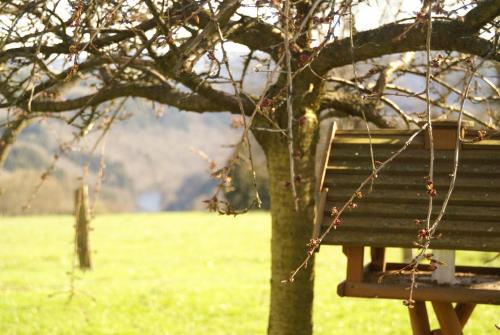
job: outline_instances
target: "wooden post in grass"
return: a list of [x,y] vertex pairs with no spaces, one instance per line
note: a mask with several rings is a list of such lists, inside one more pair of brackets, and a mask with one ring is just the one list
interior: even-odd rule
[[91,218],[90,215],[89,202],[88,187],[86,184],[82,184],[75,192],[75,216],[76,220],[75,229],[75,246],[79,261],[79,266],[81,270],[87,270],[91,269],[91,262],[89,242],[89,226]]

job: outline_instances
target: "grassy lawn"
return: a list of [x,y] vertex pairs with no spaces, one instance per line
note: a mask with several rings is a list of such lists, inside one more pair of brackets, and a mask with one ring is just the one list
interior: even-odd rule
[[[137,214],[100,216],[93,224],[94,230],[91,236],[94,270],[87,273],[77,272],[75,284],[76,294],[71,302],[67,304],[71,268],[73,219],[66,216],[0,218],[0,335],[29,334],[180,334],[265,334],[269,294],[269,265],[270,218],[268,213],[254,213],[236,218],[224,217],[202,213],[168,213],[153,215]],[[345,269],[345,260],[339,247],[322,247],[317,259],[315,314],[315,334],[410,334],[407,311],[399,301],[340,298],[336,295],[336,286],[342,280]],[[466,334],[497,334],[494,324],[500,321],[500,309],[495,306],[478,306],[466,329]],[[459,263],[481,264],[493,254],[475,253],[459,254]],[[392,251],[392,258],[399,258],[399,251]],[[494,266],[500,266],[498,259]]]

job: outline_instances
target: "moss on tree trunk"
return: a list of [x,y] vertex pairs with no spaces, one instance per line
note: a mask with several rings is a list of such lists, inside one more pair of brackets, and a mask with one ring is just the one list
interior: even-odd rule
[[283,135],[269,135],[263,145],[267,158],[267,163],[269,174],[272,222],[272,232],[271,251],[272,255],[271,278],[271,298],[268,334],[275,335],[307,335],[312,334],[312,315],[314,280],[314,258],[312,258],[307,267],[296,276],[293,283],[282,283],[290,274],[306,257],[307,245],[312,235],[315,212],[315,152],[317,140],[318,125],[315,113],[305,111],[305,119],[296,131],[296,139],[295,150],[301,153],[295,160],[296,174],[297,180],[296,184],[299,201],[299,210],[296,211],[293,197],[290,186],[289,152]]

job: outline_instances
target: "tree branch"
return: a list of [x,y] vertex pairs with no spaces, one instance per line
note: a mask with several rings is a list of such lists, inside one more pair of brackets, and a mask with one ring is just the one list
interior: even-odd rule
[[493,20],[500,15],[500,0],[484,0],[479,2],[477,6],[466,14],[464,18],[464,25],[472,32],[477,32],[485,25],[489,22]]
[[[353,42],[357,46],[355,52],[355,61],[358,62],[390,54],[425,50],[425,36],[422,32],[420,26],[413,24],[403,24],[391,23],[376,29],[357,33]],[[488,59],[500,61],[500,55],[495,49],[494,44],[485,39],[479,37],[470,31],[474,26],[483,20],[475,19],[469,22],[472,26],[462,23],[457,20],[449,22],[439,21],[434,22],[433,27],[431,49],[438,50],[456,51],[479,56]],[[329,44],[321,51],[311,65],[314,71],[321,76],[333,68],[347,65],[352,62],[349,37]],[[500,6],[492,6],[493,13],[487,16],[500,15]],[[477,11],[473,18],[479,16],[484,19],[485,15],[480,15]],[[491,1],[496,5],[500,0]]]
[[345,114],[333,115],[334,116],[343,116],[347,115],[359,117],[362,117],[364,112],[368,121],[381,128],[392,128],[395,126],[374,110],[372,102],[362,100],[356,95],[340,92],[328,92],[324,97],[321,102],[319,110],[333,110]]
[[[383,96],[379,96],[379,100],[392,109],[400,116],[407,125],[407,126],[412,123],[418,126],[418,120],[416,120],[410,116],[405,112],[396,104],[392,101]],[[373,90],[367,88],[361,85],[345,79],[337,77],[332,77],[327,80],[329,81],[336,82],[345,85],[350,86],[356,88],[362,92],[364,92],[370,95],[374,94]],[[373,101],[367,101],[373,106]],[[373,112],[379,112],[378,111]]]
[[255,18],[242,15],[240,20],[228,31],[227,39],[233,42],[247,46],[249,49],[262,51],[271,55],[275,61],[278,57],[277,46],[283,45],[284,41],[282,32],[273,26]]
[[[92,47],[97,49],[108,46],[112,44],[121,42],[133,37],[137,36],[137,31],[145,32],[157,27],[155,18],[144,21],[126,30],[119,31],[112,35],[94,39],[92,42]],[[195,2],[189,2],[189,5],[183,4],[175,5],[169,18],[169,24],[172,25],[182,22],[193,13],[201,7]],[[25,46],[5,50],[0,52],[0,62],[19,56],[30,56],[38,50],[36,46],[25,47]],[[52,45],[41,45],[39,52],[47,57],[54,54],[67,54],[71,53],[70,47],[72,46],[67,43],[64,42]],[[73,47],[79,50],[85,46],[85,41]]]
[[[31,107],[32,111],[43,112],[60,112],[69,111],[81,108],[85,106],[92,107],[111,100],[122,97],[139,97],[176,107],[182,110],[203,113],[201,112],[213,111],[215,112],[228,111],[228,109],[212,100],[209,100],[196,94],[190,94],[181,92],[166,84],[162,85],[142,86],[133,84],[115,86],[108,89],[104,89],[96,93],[73,99],[61,101],[52,101],[36,100],[32,102]],[[240,112],[237,110],[231,112],[238,113]]]

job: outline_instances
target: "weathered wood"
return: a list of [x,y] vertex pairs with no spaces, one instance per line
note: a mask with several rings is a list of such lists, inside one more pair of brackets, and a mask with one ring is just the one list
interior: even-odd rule
[[[333,234],[340,234],[345,230],[351,230],[356,231],[367,230],[371,232],[378,232],[382,231],[391,232],[409,233],[414,237],[417,231],[422,228],[422,225],[416,224],[413,219],[392,218],[385,218],[382,213],[368,217],[359,217],[347,215],[343,218],[342,223]],[[496,221],[479,221],[472,223],[470,221],[458,220],[450,220],[441,222],[438,231],[444,234],[466,234],[474,236],[484,235],[486,239],[500,236],[500,228]],[[322,224],[323,230],[331,223],[331,218],[325,214]]]
[[[452,302],[471,304],[483,303],[488,304],[500,304],[500,268],[494,268],[463,266],[456,266],[457,282],[454,286],[441,286],[431,280],[432,270],[428,264],[420,264],[416,278],[417,286],[414,291],[413,299],[417,301],[427,301]],[[381,278],[382,272],[369,271],[364,273],[363,282],[355,283],[347,280],[339,286],[338,292],[342,296],[394,299],[408,299],[408,291],[412,278],[410,271],[399,272],[408,264],[398,263],[387,263],[385,276]]]
[[500,150],[500,141],[498,140],[482,140],[482,141],[475,143],[464,143],[461,147],[465,150]]
[[[475,275],[481,275],[493,277],[499,277],[498,279],[500,280],[500,268],[492,267],[474,266],[460,265],[456,265],[456,271],[460,273],[467,273]],[[402,263],[388,262],[386,266],[387,271],[398,271],[406,267],[408,263]],[[431,266],[428,264],[424,264],[420,263],[418,267],[418,271],[431,272],[433,271]],[[500,282],[499,280],[498,285],[500,289]]]
[[[324,245],[332,244],[333,245],[356,246],[362,245],[376,247],[389,247],[410,248],[415,247],[414,242],[417,238],[407,233],[362,230],[358,231],[352,230],[341,231],[341,229],[347,228],[348,224],[344,222],[344,227],[338,229],[327,235],[323,241]],[[470,235],[446,233],[439,239],[433,240],[431,248],[438,249],[476,250],[497,252],[500,245],[500,238],[496,237],[485,239],[483,235],[474,236]]]
[[[395,147],[395,148],[403,146],[407,140],[407,137],[402,136],[386,137],[380,137],[372,136],[372,145],[377,147]],[[337,136],[336,139],[332,145],[334,148],[338,145],[350,146],[357,145],[364,145],[369,144],[368,138],[365,133],[365,137],[359,137],[347,136],[343,137],[341,136]],[[423,148],[424,144],[423,138],[417,137],[408,147],[415,148]]]
[[[370,161],[370,153],[369,148],[365,145],[341,145],[335,144],[335,151],[331,150],[329,162],[336,160],[344,160],[349,159],[353,161],[363,162]],[[496,162],[500,161],[500,155],[498,154],[498,150],[489,150],[484,147],[481,151],[468,148],[460,151],[460,162],[473,162],[479,159],[486,162]],[[398,156],[394,161],[395,164],[406,162],[417,162],[428,163],[430,155],[429,150],[421,148],[410,148],[398,155]],[[381,161],[385,160],[395,153],[398,148],[384,147],[375,147],[374,149],[375,159]],[[454,156],[454,151],[435,151],[435,161],[452,161]]]
[[[459,176],[472,178],[476,176],[480,177],[489,176],[496,178],[500,178],[500,166],[494,161],[492,162],[465,162],[460,164]],[[336,159],[328,163],[326,174],[363,174],[368,177],[371,172],[371,166],[369,162],[362,163],[350,160],[343,161]],[[428,173],[428,164],[414,162],[413,164],[403,163],[393,163],[386,166],[378,175],[389,174],[394,174],[416,176],[420,175],[423,179]],[[448,161],[437,161],[434,165],[436,175],[447,176],[452,172],[453,166],[452,162]]]
[[[419,288],[415,290],[413,297],[416,301],[438,301],[451,303],[456,301],[464,303],[491,304],[499,305],[499,300],[498,294],[492,295],[492,290],[484,290],[470,289],[458,287],[454,288],[449,287]],[[408,298],[408,286],[383,285],[370,282],[355,283],[346,280],[339,285],[337,292],[342,297],[353,297],[402,300]]]
[[476,306],[477,305],[473,304],[458,303],[455,307],[455,311],[462,328],[464,328],[473,312]]
[[[383,137],[383,138],[390,137],[402,137],[400,138],[408,137],[415,133],[415,130],[397,129],[373,129],[369,131],[372,137],[372,138]],[[359,129],[351,129],[347,130],[337,130],[338,137],[349,137],[358,136],[362,138],[367,138],[367,131]]]
[[318,177],[318,179],[317,190],[321,192],[323,189],[324,180],[326,175],[326,169],[328,161],[329,161],[332,145],[331,145],[335,135],[337,128],[336,122],[334,122],[328,132],[327,138],[327,142],[323,157],[322,156],[321,166],[321,171]]
[[[413,191],[405,192],[404,191],[386,192],[381,191],[379,194],[365,197],[363,200],[356,200],[357,205],[368,204],[384,204],[388,207],[395,205],[426,205],[427,192],[418,192]],[[478,207],[489,207],[496,208],[500,206],[500,202],[498,198],[500,194],[487,194],[475,195],[471,193],[469,199],[467,199],[467,193],[458,191],[457,194],[453,194],[448,203],[449,209],[456,207],[467,207],[475,209]],[[330,193],[327,198],[328,202],[336,204],[337,207],[341,206],[351,197],[344,194],[349,192],[343,192],[338,194],[334,193]],[[444,191],[438,196],[436,196],[433,203],[436,207],[442,205],[445,196]],[[411,196],[404,197],[405,193]],[[388,195],[384,198],[384,193]],[[350,189],[349,193],[353,191]]]
[[[344,216],[361,217],[368,217],[383,213],[383,217],[392,218],[420,219],[425,216],[428,207],[424,204],[402,204],[386,203],[383,201],[377,202],[373,201],[364,203],[360,201],[357,208],[349,212]],[[500,223],[500,207],[488,206],[455,206],[449,207],[442,220],[454,220],[471,221],[471,224],[477,221],[490,221]],[[332,202],[326,201],[326,208],[330,208],[334,206],[341,206],[345,202]],[[433,207],[433,213],[438,213],[441,208],[438,204]]]
[[325,210],[325,205],[328,192],[328,188],[326,188],[320,191],[319,202],[317,207],[315,221],[312,239],[314,239],[318,238],[321,233],[321,227],[323,219],[324,218],[323,213]]
[[343,246],[343,252],[347,258],[347,269],[346,280],[350,282],[363,282],[364,262],[364,247],[353,247]]
[[432,305],[440,326],[442,335],[463,335],[462,328],[459,321],[454,309],[451,303],[447,303],[432,301]]
[[[435,150],[454,150],[456,146],[457,140],[457,132],[458,124],[455,122],[448,122],[439,122],[433,123],[433,146]],[[428,134],[424,135],[425,141],[425,148],[430,150],[430,139]],[[465,134],[464,124],[462,124],[460,131],[460,138],[463,138]],[[427,133],[429,133],[429,128],[427,128]]]
[[409,308],[410,322],[411,322],[412,330],[413,335],[430,335],[430,326],[426,307],[425,302],[421,301],[415,301],[413,308]]
[[88,270],[92,268],[91,259],[91,255],[89,243],[89,226],[91,218],[89,204],[88,185],[81,185],[75,192],[75,216],[76,220],[75,229],[75,245],[76,251],[79,261],[79,267],[83,270]]
[[[372,130],[370,134],[372,138],[372,144],[378,148],[393,146],[395,147],[402,146],[415,131],[413,130]],[[369,139],[366,131],[348,130],[338,130],[336,134],[337,140],[331,145],[368,145]],[[469,143],[462,143],[462,150],[496,150],[500,149],[500,141],[497,139],[486,139],[481,141]],[[425,140],[426,134],[422,133],[414,139],[410,145],[410,148],[418,148],[425,149]],[[473,139],[474,136],[470,136],[465,139]]]
[[380,271],[384,272],[386,268],[385,253],[385,248],[377,247],[372,247],[371,249],[370,247],[371,257],[370,270],[373,271]]
[[[387,189],[388,190],[410,189],[421,190],[425,185],[425,174],[415,176],[391,174],[387,174],[381,173],[373,182],[375,190]],[[456,181],[456,191],[465,190],[473,192],[500,192],[500,185],[497,179],[491,178],[487,176],[476,175],[472,178],[462,178],[461,175]],[[361,182],[367,178],[370,174],[357,174],[353,173],[333,174],[327,174],[325,179],[324,186],[328,187],[332,190],[338,187],[347,187],[353,190],[359,186]],[[437,190],[446,190],[450,181],[450,175],[442,175],[440,176],[435,176],[434,181]]]
[[[377,202],[407,204],[424,204],[428,203],[428,194],[423,188],[417,189],[385,190],[381,190],[374,186],[372,193],[363,193],[363,199],[358,201],[360,204],[373,202]],[[452,194],[449,202],[449,206],[489,206],[500,207],[500,192],[474,192],[458,190]],[[337,187],[335,192],[329,192],[327,199],[332,202],[344,202],[349,199],[352,193],[352,188],[341,188]],[[440,192],[437,188],[438,193],[434,200],[435,205],[441,205],[446,195],[445,191]]]

